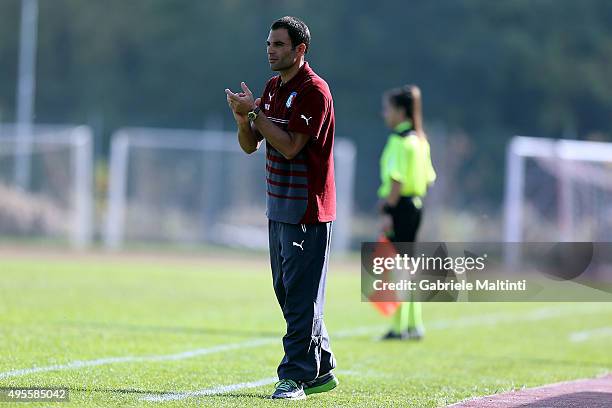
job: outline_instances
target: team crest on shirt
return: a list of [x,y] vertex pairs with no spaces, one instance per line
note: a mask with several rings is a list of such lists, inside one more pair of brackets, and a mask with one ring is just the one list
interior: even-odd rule
[[286,102],[286,107],[289,108],[291,107],[293,100],[297,95],[297,92],[293,91],[289,96]]

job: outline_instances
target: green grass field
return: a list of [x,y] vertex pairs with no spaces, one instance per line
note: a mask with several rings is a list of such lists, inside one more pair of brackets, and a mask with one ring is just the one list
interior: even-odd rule
[[386,323],[369,304],[360,303],[358,263],[345,262],[332,265],[328,282],[326,321],[338,363],[339,388],[329,393],[309,396],[306,401],[272,401],[266,398],[272,392],[276,367],[282,356],[281,338],[285,325],[274,297],[267,260],[263,255],[162,256],[36,255],[2,253],[0,265],[0,387],[13,386],[68,387],[71,401],[56,406],[187,406],[252,407],[294,404],[298,406],[428,406],[442,406],[471,397],[565,380],[596,376],[612,370],[611,336],[601,329],[612,327],[612,305],[603,303],[538,303],[424,304],[427,335],[422,343],[382,343],[374,339],[384,331]]

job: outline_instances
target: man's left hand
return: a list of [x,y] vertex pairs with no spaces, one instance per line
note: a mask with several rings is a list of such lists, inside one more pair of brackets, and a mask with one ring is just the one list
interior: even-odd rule
[[233,93],[230,89],[225,89],[228,99],[229,104],[234,111],[239,114],[246,114],[251,111],[255,108],[255,101],[252,93],[245,83],[242,81],[241,85],[243,92],[241,93]]

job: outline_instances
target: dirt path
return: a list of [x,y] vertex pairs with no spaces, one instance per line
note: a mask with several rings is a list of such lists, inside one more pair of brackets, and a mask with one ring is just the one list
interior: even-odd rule
[[472,399],[448,406],[455,408],[502,408],[517,407],[542,408],[546,407],[565,408],[612,408],[612,374],[603,377],[557,383],[543,386]]

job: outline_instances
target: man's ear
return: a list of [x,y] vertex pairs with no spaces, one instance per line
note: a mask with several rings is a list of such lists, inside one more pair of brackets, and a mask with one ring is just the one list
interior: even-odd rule
[[296,51],[301,55],[305,55],[306,51],[306,45],[304,43],[300,43],[296,48]]

